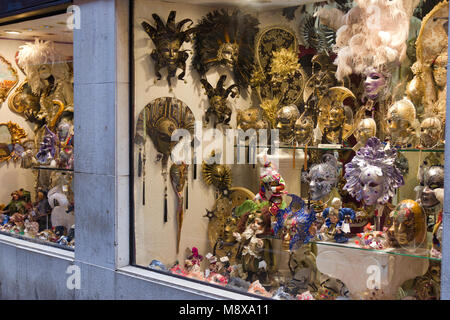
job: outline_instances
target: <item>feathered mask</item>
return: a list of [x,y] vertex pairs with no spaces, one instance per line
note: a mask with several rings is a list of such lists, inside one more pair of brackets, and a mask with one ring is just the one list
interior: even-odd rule
[[244,14],[238,10],[233,10],[230,14],[225,8],[208,13],[199,23],[197,27],[198,31],[195,37],[195,53],[193,59],[193,66],[203,77],[211,67],[222,65],[232,67],[238,85],[244,89],[248,87],[250,77],[253,69],[254,57],[254,43],[255,37],[258,32],[259,21],[255,18],[248,14]]
[[347,181],[343,189],[348,191],[350,195],[354,197],[359,201],[363,198],[363,190],[360,181],[360,177],[362,173],[362,169],[368,167],[375,168],[374,174],[384,177],[383,188],[383,194],[379,195],[382,203],[386,203],[395,193],[395,189],[403,185],[404,184],[404,180],[400,170],[396,167],[395,163],[397,158],[397,151],[394,147],[386,146],[376,137],[372,137],[367,142],[366,146],[360,149],[353,158],[351,162],[346,164],[345,169],[346,169],[345,178]]

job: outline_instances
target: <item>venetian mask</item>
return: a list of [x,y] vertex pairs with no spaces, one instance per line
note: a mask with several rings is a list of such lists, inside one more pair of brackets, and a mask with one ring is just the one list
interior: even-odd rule
[[248,108],[250,109],[242,110],[238,110],[237,113],[237,125],[238,129],[242,129],[242,130],[246,131],[249,129],[253,129],[257,130],[262,129],[267,129],[268,125],[264,120],[260,120],[260,112],[258,108]]
[[313,136],[314,124],[311,118],[309,117],[300,117],[295,123],[294,130],[295,138],[296,140],[299,145],[310,145],[313,139]]
[[439,144],[440,142],[442,126],[440,119],[436,117],[431,117],[424,119],[420,125],[420,141],[422,146],[426,148],[431,148]]
[[414,106],[410,100],[405,98],[399,101],[398,101],[391,106],[388,111],[387,116],[387,130],[390,137],[391,141],[394,145],[402,147],[407,145],[411,143],[414,138],[415,132],[416,114],[416,110]]
[[229,67],[233,67],[236,63],[238,58],[239,48],[239,46],[235,43],[224,43],[218,48],[217,58],[220,62],[221,63]]
[[311,200],[315,201],[320,200],[328,196],[331,192],[336,186],[338,182],[339,175],[339,171],[337,161],[332,155],[326,154],[324,163],[317,164],[311,167],[308,173],[307,178],[309,182],[309,191]]
[[419,246],[424,242],[426,235],[426,218],[419,204],[415,201],[408,199],[400,202],[395,209],[395,210],[390,213],[390,217],[392,220],[392,226],[387,230],[388,241],[391,247],[398,247],[407,246],[413,243],[415,246]]
[[444,188],[444,168],[438,165],[434,165],[424,170],[422,175],[420,184],[423,187],[419,194],[420,202],[421,200],[421,205],[425,208],[431,208],[439,204],[440,202],[436,197],[435,190],[439,188]]
[[395,164],[397,157],[397,150],[393,147],[383,144],[377,137],[373,137],[368,140],[366,145],[359,150],[350,162],[345,165],[345,178],[347,181],[343,189],[349,192],[352,197],[359,201],[363,200],[365,205],[384,204],[395,194],[395,189],[404,184],[403,176]]
[[365,145],[368,139],[376,136],[377,129],[376,124],[374,119],[370,118],[365,118],[360,121],[354,134],[357,141]]
[[385,76],[374,68],[369,66],[364,72],[365,79],[364,82],[364,86],[366,95],[371,99],[375,99],[381,95],[386,87],[388,82]]
[[190,41],[190,34],[194,32],[194,28],[187,29],[183,31],[182,30],[185,24],[189,22],[193,23],[192,19],[185,19],[176,24],[175,21],[176,11],[171,11],[165,24],[158,15],[154,13],[152,16],[156,23],[156,27],[153,27],[145,21],[141,23],[142,26],[145,31],[152,40],[156,47],[150,55],[155,62],[155,73],[158,80],[162,78],[159,72],[162,68],[167,67],[168,71],[167,80],[171,87],[171,82],[170,78],[175,76],[177,68],[182,69],[182,73],[177,78],[181,80],[184,78],[186,66],[186,61],[188,57],[186,50],[180,50],[183,43]]
[[277,113],[276,123],[276,127],[279,131],[279,136],[281,141],[287,143],[292,143],[294,136],[294,125],[297,119],[299,118],[300,114],[296,105],[289,105],[289,106],[285,106],[280,109]]
[[432,66],[433,73],[433,77],[437,86],[441,87],[441,88],[446,86],[447,80],[447,63],[448,57],[447,50],[444,51],[446,52],[444,52],[437,57]]

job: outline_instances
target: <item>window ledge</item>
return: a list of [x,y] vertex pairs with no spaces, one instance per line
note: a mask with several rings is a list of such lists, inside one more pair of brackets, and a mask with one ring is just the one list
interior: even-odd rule
[[11,236],[0,234],[0,244],[2,244],[16,247],[16,248],[50,256],[67,260],[74,261],[74,252],[72,251],[62,249],[42,244],[35,243],[31,241],[24,240],[16,238]]
[[225,300],[259,300],[259,299],[243,294],[236,293],[226,290],[207,285],[200,284],[196,282],[175,277],[132,266],[127,266],[118,269],[117,272],[124,275],[136,277],[155,283],[188,292],[200,295],[206,298]]

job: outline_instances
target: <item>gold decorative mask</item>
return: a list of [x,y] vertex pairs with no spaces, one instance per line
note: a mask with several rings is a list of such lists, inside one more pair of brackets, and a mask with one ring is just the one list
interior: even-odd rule
[[387,118],[387,130],[390,137],[391,143],[395,146],[401,147],[405,147],[413,143],[415,139],[415,126],[417,121],[416,118],[416,111],[415,107],[409,99],[405,98],[401,100],[396,102],[388,109]]
[[392,225],[387,232],[388,240],[391,247],[406,247],[411,246],[417,247],[422,245],[426,238],[426,216],[419,204],[413,200],[407,199],[400,202],[395,209],[395,210],[390,213],[390,218],[392,221]]
[[294,139],[294,125],[297,119],[299,118],[300,114],[296,105],[288,105],[290,106],[285,106],[278,110],[277,114],[276,123],[276,127],[279,131],[280,141],[286,143],[292,143]]
[[355,130],[354,134],[357,141],[363,145],[365,145],[368,139],[376,136],[377,129],[376,124],[374,119],[370,118],[365,118],[360,121],[356,129]]
[[314,124],[312,119],[308,116],[301,116],[295,123],[294,131],[295,135],[295,138],[297,142],[300,146],[311,145],[311,144],[313,140],[313,136]]
[[423,120],[420,126],[420,141],[422,146],[426,148],[432,148],[439,144],[441,141],[442,129],[442,125],[440,119],[436,117],[430,117]]
[[351,135],[353,130],[352,125],[347,123],[349,119],[352,119],[351,109],[343,104],[350,99],[354,101],[356,100],[355,95],[347,88],[339,86],[330,88],[320,100],[318,104],[319,113],[318,122],[319,127],[323,133],[323,143],[341,143]]

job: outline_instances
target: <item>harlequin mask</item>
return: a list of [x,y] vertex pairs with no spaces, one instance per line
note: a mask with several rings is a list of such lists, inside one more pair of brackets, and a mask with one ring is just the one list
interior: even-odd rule
[[324,198],[331,193],[331,192],[336,186],[338,182],[339,174],[339,169],[338,164],[336,159],[333,155],[327,154],[324,157],[324,162],[315,165],[311,167],[307,175],[306,179],[309,183],[309,189],[311,200],[317,201]]
[[364,200],[365,205],[384,204],[394,195],[395,189],[404,184],[403,176],[395,164],[397,156],[397,150],[389,146],[384,146],[378,138],[372,136],[368,141],[365,147],[360,149],[353,158],[351,162],[347,163],[345,167],[346,171],[345,178],[347,181],[343,189],[346,190],[359,201]]
[[371,99],[375,99],[382,94],[387,85],[387,80],[385,76],[374,68],[369,66],[364,72],[365,79],[364,82],[364,86],[366,95]]
[[421,145],[426,148],[431,148],[439,144],[441,136],[442,125],[440,119],[436,117],[431,117],[424,119],[420,125],[420,137]]
[[299,145],[310,145],[312,141],[313,137],[314,124],[311,118],[307,116],[305,117],[300,117],[295,123],[294,131],[296,140]]
[[395,209],[395,210],[390,213],[390,217],[392,220],[392,225],[387,232],[388,239],[390,246],[395,247],[407,246],[413,242],[415,246],[419,246],[424,242],[426,235],[426,218],[419,204],[415,201],[408,199],[400,202]]
[[444,167],[437,165],[435,165],[428,168],[423,171],[420,184],[423,187],[419,194],[419,197],[421,201],[421,205],[425,208],[430,208],[435,206],[440,203],[435,194],[435,190],[439,188],[444,188]]
[[299,118],[300,114],[296,105],[289,105],[289,106],[285,106],[280,109],[277,113],[276,123],[276,127],[279,131],[279,136],[281,141],[287,143],[292,143],[294,136],[294,125],[297,119]]

